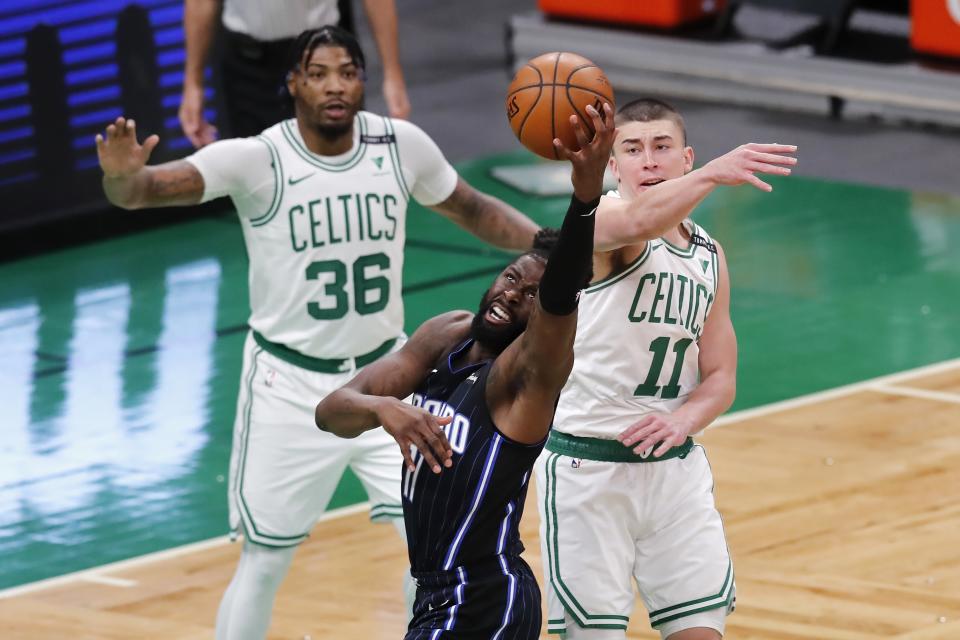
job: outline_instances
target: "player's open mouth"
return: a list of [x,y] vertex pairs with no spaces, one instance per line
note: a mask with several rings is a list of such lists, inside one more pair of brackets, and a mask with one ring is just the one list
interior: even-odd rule
[[327,116],[335,118],[341,118],[345,116],[347,111],[346,105],[339,103],[332,103],[324,106],[323,111]]
[[662,178],[651,178],[641,182],[641,186],[647,187],[651,187],[666,181]]
[[489,306],[485,316],[488,321],[494,324],[507,324],[511,322],[512,316],[509,312],[497,303],[494,303]]

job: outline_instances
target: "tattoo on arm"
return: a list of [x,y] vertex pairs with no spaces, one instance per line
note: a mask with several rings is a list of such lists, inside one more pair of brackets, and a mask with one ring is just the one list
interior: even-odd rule
[[503,249],[522,250],[528,249],[539,226],[513,207],[493,197],[478,191],[461,179],[451,196],[436,209],[464,228],[483,240]]
[[154,167],[151,172],[149,184],[147,192],[148,206],[191,204],[197,203],[202,199],[204,188],[204,181],[198,170],[190,162],[179,160]]

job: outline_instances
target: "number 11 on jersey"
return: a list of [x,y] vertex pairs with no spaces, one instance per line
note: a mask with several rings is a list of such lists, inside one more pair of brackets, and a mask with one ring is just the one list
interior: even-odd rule
[[661,399],[672,399],[678,397],[680,390],[679,381],[684,361],[685,352],[692,342],[691,338],[684,338],[676,341],[672,349],[676,356],[670,380],[662,389],[657,383],[661,373],[670,343],[670,337],[659,337],[652,341],[649,348],[654,354],[650,369],[644,382],[637,386],[634,396],[656,396],[659,391]]

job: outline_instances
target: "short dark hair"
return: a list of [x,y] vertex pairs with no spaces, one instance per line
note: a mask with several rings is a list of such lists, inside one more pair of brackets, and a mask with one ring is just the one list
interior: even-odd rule
[[365,58],[361,46],[353,34],[335,25],[326,25],[321,27],[302,31],[291,46],[288,63],[288,71],[300,70],[305,60],[309,60],[315,49],[321,46],[334,47],[341,47],[347,51],[353,63],[361,70],[365,70]]
[[642,98],[630,102],[622,106],[617,112],[615,119],[616,126],[620,126],[629,122],[648,122],[658,120],[669,120],[678,125],[682,135],[682,145],[687,146],[687,136],[683,117],[675,107],[668,103],[657,99],[649,98]]
[[559,229],[550,227],[543,227],[535,234],[531,249],[527,251],[524,255],[530,255],[545,261],[547,259],[557,243],[559,236]]
[[[559,240],[560,232],[559,228],[543,227],[535,234],[531,249],[517,257],[513,262],[516,262],[525,256],[529,256],[544,262],[548,261]],[[593,276],[592,268],[587,278],[587,282],[591,281]]]

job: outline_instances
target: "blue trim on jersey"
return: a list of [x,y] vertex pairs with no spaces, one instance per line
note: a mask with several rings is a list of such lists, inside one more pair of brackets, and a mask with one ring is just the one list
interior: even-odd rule
[[450,547],[443,566],[443,570],[450,570],[458,553],[461,544],[486,491],[490,477],[498,455],[503,438],[498,433],[493,439],[476,493],[470,510],[465,518]]
[[448,355],[448,366],[452,374],[458,374],[472,367],[479,367],[489,362],[489,360],[485,360],[474,363],[468,364],[460,369],[455,369],[453,363],[454,359],[460,355],[463,351],[467,349],[473,344],[474,340],[473,338],[469,338],[463,343]]
[[497,548],[497,554],[499,555],[503,553],[506,535],[510,524],[511,516],[515,508],[512,501],[508,503],[506,515],[501,525]]
[[507,605],[504,612],[501,625],[496,632],[491,638],[491,640],[498,640],[501,634],[509,623],[516,594],[516,577],[510,571],[505,557],[502,555],[499,556],[500,565],[504,574],[508,579],[508,588]]
[[443,629],[448,631],[452,630],[455,622],[457,611],[464,601],[464,590],[467,580],[465,569],[461,566],[456,569],[459,579],[459,583],[455,590],[456,603],[450,609],[449,616],[442,630],[440,629],[435,630],[431,635],[431,640],[436,640]]

